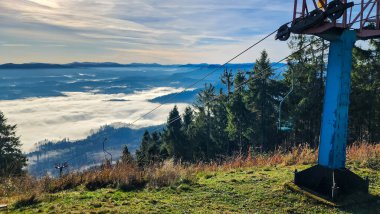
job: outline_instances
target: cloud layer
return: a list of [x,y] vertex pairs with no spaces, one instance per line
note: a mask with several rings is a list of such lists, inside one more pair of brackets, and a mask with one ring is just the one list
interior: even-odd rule
[[[276,0],[272,1],[250,0],[231,1],[227,0],[196,0],[192,1],[158,0],[112,0],[104,1],[82,0],[1,0],[0,5],[0,35],[2,39],[0,53],[0,62],[17,62],[34,61],[53,62],[94,61],[141,62],[178,63],[201,62],[221,63],[229,57],[258,40],[261,36],[272,31],[291,18],[292,8],[292,2]],[[286,43],[275,41],[272,37],[259,48],[240,59],[240,62],[253,61],[258,55],[261,49],[266,48],[275,59],[283,57],[287,52]]]
[[[180,91],[182,89],[177,89],[166,87],[162,87],[149,90],[137,92],[133,94],[95,94],[79,92],[75,92],[65,93],[66,96],[42,98],[33,98],[5,101],[0,101],[0,109],[4,112],[10,124],[17,124],[17,134],[21,136],[24,151],[30,150],[36,142],[46,139],[53,140],[60,140],[64,138],[74,139],[80,139],[85,137],[93,130],[97,129],[103,125],[121,122],[126,123],[130,123],[142,115],[158,105],[159,104],[146,101],[156,97]],[[158,109],[135,124],[138,127],[142,127],[161,124],[166,120],[168,112],[173,108],[173,104],[167,104]],[[187,104],[178,104],[180,110],[184,109]]]

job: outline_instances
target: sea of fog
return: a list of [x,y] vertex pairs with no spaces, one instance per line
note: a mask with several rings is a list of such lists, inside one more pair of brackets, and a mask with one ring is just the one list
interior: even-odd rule
[[[195,65],[150,66],[133,66],[123,67],[48,69],[0,69],[0,109],[8,119],[9,124],[17,124],[17,133],[21,138],[23,152],[30,151],[37,142],[47,139],[52,140],[59,140],[66,138],[73,140],[85,138],[91,132],[104,125],[116,123],[130,123],[159,104],[156,100],[161,97],[167,97],[180,91],[209,72],[215,70],[216,66]],[[173,99],[170,103],[166,103],[156,111],[140,120],[135,124],[137,128],[161,124],[167,119],[167,115],[176,103],[181,111],[191,103],[194,94],[189,93],[178,96],[177,100]],[[202,88],[205,83],[219,84],[219,79],[223,70],[221,68],[191,89]],[[245,64],[229,66],[235,71],[239,69],[251,69],[253,65]]]
[[[27,152],[32,149],[35,143],[46,139],[53,140],[60,140],[67,137],[72,140],[85,138],[92,131],[97,129],[101,126],[114,123],[130,123],[159,104],[149,100],[181,91],[185,86],[204,73],[208,71],[208,67],[201,69],[195,66],[136,66],[134,67],[102,68],[37,69],[0,69],[0,109],[8,119],[9,124],[17,124],[17,134],[21,137],[22,149]],[[140,120],[136,124],[135,128],[161,124],[166,120],[167,114],[173,107],[174,103],[167,103],[156,111]],[[181,111],[188,103],[176,103]]]

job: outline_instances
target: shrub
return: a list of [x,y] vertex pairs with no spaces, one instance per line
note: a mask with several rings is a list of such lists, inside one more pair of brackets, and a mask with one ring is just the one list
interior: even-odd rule
[[60,178],[54,179],[52,179],[48,177],[46,177],[43,183],[43,190],[44,188],[46,193],[47,192],[53,193],[65,190],[72,189],[80,185],[81,185],[82,182],[81,175],[77,173],[70,173]]

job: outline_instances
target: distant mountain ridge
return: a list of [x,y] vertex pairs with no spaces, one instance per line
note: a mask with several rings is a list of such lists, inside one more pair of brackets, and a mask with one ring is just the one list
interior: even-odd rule
[[[63,64],[49,63],[37,63],[31,62],[33,63],[23,63],[19,64],[13,63],[6,63],[0,65],[0,69],[33,69],[56,68],[80,68],[103,67],[165,67],[171,66],[186,67],[200,67],[217,68],[222,65],[218,64],[199,63],[197,64],[177,64],[165,65],[157,63],[134,63],[124,64],[112,62],[75,62]],[[239,66],[244,67],[253,66],[255,63],[235,63],[233,64],[229,64],[225,67],[234,66]],[[272,63],[273,65],[277,63]],[[282,63],[279,64],[282,65]]]
[[60,68],[58,69],[65,68],[79,68],[102,67],[147,67],[178,66],[188,67],[195,66],[193,67],[216,66],[220,66],[217,64],[206,64],[208,63],[192,64],[180,65],[176,64],[170,65],[164,65],[156,63],[135,63],[123,64],[112,62],[74,62],[70,63],[63,64],[45,63],[24,63],[20,64],[10,63],[1,64],[0,69],[33,69],[56,68]]
[[122,64],[111,62],[71,62],[73,63],[61,64],[39,63],[24,63],[20,64],[8,63],[0,65],[0,69],[34,69],[55,68],[77,68],[96,67],[139,67],[143,66],[156,67],[163,66],[163,65],[155,63],[150,63],[148,64],[140,63]]
[[[23,63],[19,64],[13,63],[6,63],[0,65],[0,69],[32,69],[55,68],[79,68],[102,67],[161,67],[165,66],[166,67],[170,66],[187,67],[201,67],[216,68],[222,65],[218,64],[210,64],[206,63],[192,64],[180,64],[164,65],[156,63],[134,63],[124,64],[112,62],[73,62],[71,63],[62,64],[48,63]],[[251,66],[255,65],[252,63],[238,63],[229,65],[236,65],[244,67]]]

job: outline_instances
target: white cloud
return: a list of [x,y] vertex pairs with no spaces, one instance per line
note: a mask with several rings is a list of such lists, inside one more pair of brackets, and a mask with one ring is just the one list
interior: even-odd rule
[[31,45],[25,44],[12,44],[4,43],[6,44],[1,44],[1,46],[6,47],[28,47]]
[[[82,0],[1,0],[0,5],[0,36],[10,39],[12,43],[31,43],[33,47],[27,50],[17,51],[17,47],[13,47],[11,56],[4,54],[5,57],[0,57],[1,62],[25,60],[25,55],[30,57],[30,61],[40,61],[45,60],[51,56],[49,62],[85,61],[89,58],[99,62],[103,60],[124,62],[193,63],[203,62],[216,63],[222,63],[226,56],[231,56],[231,52],[225,50],[236,52],[249,46],[257,36],[270,32],[291,18],[292,8],[292,3],[278,0],[270,1],[248,0],[233,1],[225,0],[164,1],[148,0],[112,0],[104,1]],[[40,41],[48,43],[65,45],[65,49],[60,52],[52,50],[38,51]],[[282,50],[284,46],[281,42],[273,43],[267,43],[267,49]],[[283,57],[282,52],[274,51],[268,54],[278,59]],[[134,50],[124,51],[121,58],[119,50]],[[158,55],[151,52],[159,49]]]
[[57,47],[65,47],[65,45],[61,44],[46,44],[42,46],[45,47],[54,47],[52,48]]
[[[161,87],[143,91],[138,91],[133,94],[94,94],[79,92],[75,92],[65,93],[66,96],[41,98],[33,98],[5,101],[0,101],[0,110],[4,112],[10,123],[18,125],[17,134],[21,135],[21,140],[24,151],[30,150],[36,142],[46,139],[53,140],[59,140],[64,138],[75,139],[81,139],[86,137],[92,129],[96,129],[103,125],[121,122],[126,123],[130,123],[160,104],[150,102],[147,100],[160,96],[181,91],[182,89]],[[168,112],[173,108],[173,104],[166,104],[136,123],[136,127],[143,127],[162,124],[166,120]],[[179,110],[183,110],[186,104],[178,103]],[[123,101],[109,101],[111,100],[125,100]]]

